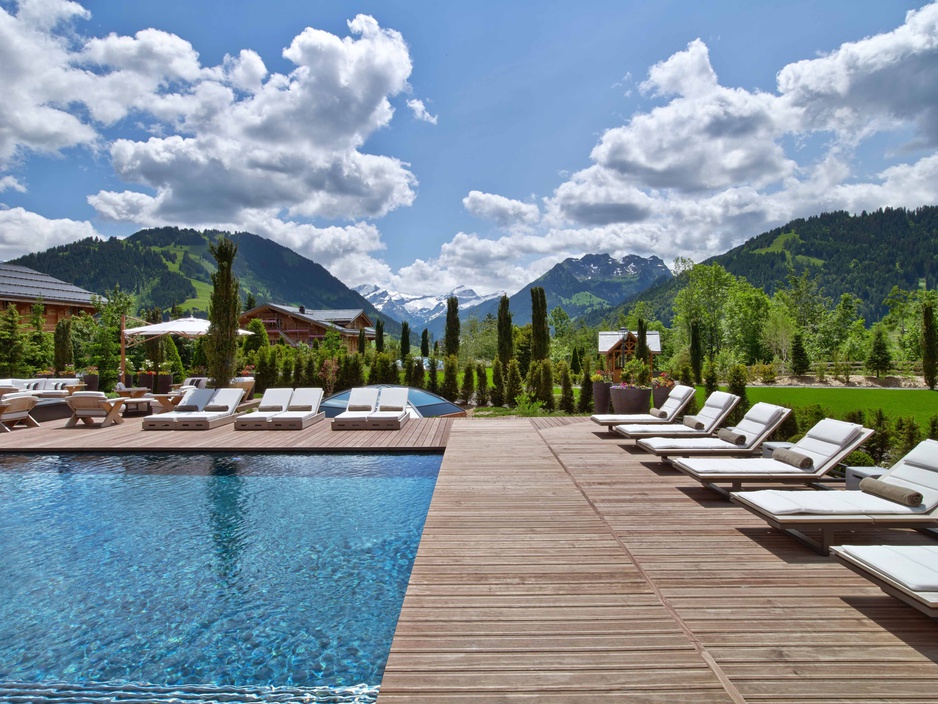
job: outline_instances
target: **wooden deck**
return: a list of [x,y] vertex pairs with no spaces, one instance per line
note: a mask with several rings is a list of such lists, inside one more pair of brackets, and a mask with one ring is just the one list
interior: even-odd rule
[[84,426],[65,428],[65,420],[46,421],[34,429],[18,428],[9,433],[0,433],[0,452],[72,452],[239,451],[279,452],[342,451],[363,452],[444,451],[453,420],[444,418],[412,419],[399,431],[332,431],[328,418],[301,431],[235,431],[233,424],[202,431],[145,431],[141,429],[142,417],[127,417],[123,424],[100,428]]
[[[382,685],[379,703],[515,702],[938,702],[938,625],[828,558],[821,557],[677,472],[630,450],[628,442],[608,436],[592,423],[562,419],[512,420],[462,420],[453,426]],[[930,542],[916,532],[879,529],[844,537],[844,543]]]

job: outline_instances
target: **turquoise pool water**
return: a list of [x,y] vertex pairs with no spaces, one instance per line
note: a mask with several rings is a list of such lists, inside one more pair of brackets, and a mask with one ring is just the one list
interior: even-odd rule
[[440,455],[297,455],[201,455],[7,457],[0,460],[0,698],[33,688],[48,695],[50,682],[98,692],[102,684],[137,691],[172,691],[251,700],[250,692],[274,687],[282,701],[372,701],[381,678],[440,464]]

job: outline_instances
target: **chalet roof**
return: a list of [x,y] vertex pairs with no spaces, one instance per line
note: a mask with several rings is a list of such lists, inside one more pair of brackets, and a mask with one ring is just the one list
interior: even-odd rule
[[[628,334],[638,337],[637,331],[599,331],[599,352],[604,354],[608,352]],[[661,341],[659,332],[650,330],[646,332],[646,340],[649,350],[653,354],[661,354]]]
[[[353,333],[357,335],[359,330],[346,328],[342,323],[350,323],[359,316],[364,314],[364,309],[351,309],[319,310],[305,309],[301,313],[299,307],[268,303],[266,307],[294,317],[318,324],[324,327],[334,329],[347,334]],[[369,330],[374,334],[373,328],[366,328],[366,336]]]
[[41,297],[45,303],[62,303],[92,307],[91,297],[93,293],[40,272],[21,266],[2,263],[0,267],[0,300],[32,301]]

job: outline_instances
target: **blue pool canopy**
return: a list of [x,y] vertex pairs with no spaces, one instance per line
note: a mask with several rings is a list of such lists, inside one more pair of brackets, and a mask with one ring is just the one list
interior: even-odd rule
[[[408,387],[408,401],[414,407],[421,417],[425,418],[456,415],[463,416],[466,412],[458,406],[433,393],[414,387]],[[327,418],[333,418],[347,408],[350,389],[336,394],[324,400],[321,405],[321,409],[325,412]],[[396,385],[381,384],[379,385],[372,385],[368,388],[402,388]]]

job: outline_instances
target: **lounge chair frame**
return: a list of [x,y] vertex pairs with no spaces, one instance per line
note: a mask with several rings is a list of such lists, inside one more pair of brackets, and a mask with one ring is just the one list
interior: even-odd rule
[[[670,392],[673,394],[674,389],[686,389],[690,391],[677,404],[667,416],[662,418],[648,414],[595,414],[590,417],[591,421],[605,427],[611,433],[611,426],[630,424],[640,424],[657,425],[674,423],[676,419],[694,398],[696,391],[690,387],[678,385]],[[669,394],[668,401],[673,398]]]
[[911,590],[907,586],[854,557],[839,546],[830,548],[831,556],[857,574],[872,582],[887,594],[907,604],[933,619],[938,618],[938,598],[925,597],[925,594],[936,594],[932,592],[923,593]]

